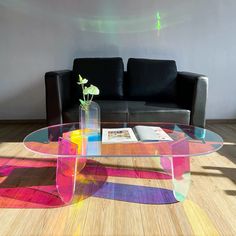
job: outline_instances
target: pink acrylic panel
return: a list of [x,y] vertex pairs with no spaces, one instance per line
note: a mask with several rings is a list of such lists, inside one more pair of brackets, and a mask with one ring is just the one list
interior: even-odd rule
[[[56,183],[57,189],[61,198],[65,203],[69,203],[72,199],[74,194],[77,164],[77,160],[75,156],[77,152],[77,145],[73,143],[66,139],[60,138],[59,138],[58,142],[59,146],[58,153],[59,155],[57,159]],[[63,158],[62,155],[66,155]]]

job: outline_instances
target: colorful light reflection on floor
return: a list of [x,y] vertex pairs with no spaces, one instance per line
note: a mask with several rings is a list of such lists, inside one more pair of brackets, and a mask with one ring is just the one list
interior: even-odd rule
[[[36,159],[38,160],[21,158],[20,159],[2,158],[0,160],[0,207],[5,208],[42,208],[59,207],[65,205],[59,197],[55,184],[56,162],[55,160]],[[107,182],[108,175],[109,176],[135,178],[154,179],[168,179],[172,178],[168,175],[154,171],[136,170],[122,168],[108,167],[104,166],[98,162],[92,161],[88,161],[84,169],[78,174],[77,179],[76,193],[74,199],[81,200],[91,196],[101,198],[146,204],[161,204],[174,203],[176,201],[171,190],[161,188],[141,186],[126,184]]]
[[[56,160],[35,159],[28,159],[0,158],[0,208],[51,208],[65,206],[64,202],[59,198],[55,184]],[[169,175],[150,170],[147,171],[143,170],[120,168],[105,166],[98,162],[94,161],[87,161],[85,168],[77,176],[77,185],[75,195],[71,205],[71,213],[79,211],[83,204],[83,200],[88,197],[92,197],[116,200],[142,204],[165,204],[177,202],[171,190],[161,188],[141,186],[126,184],[114,183],[107,181],[108,176],[119,177],[155,179],[171,179]],[[200,208],[197,204],[187,199],[182,203],[187,218],[194,233],[204,235],[219,235],[214,225],[204,210]],[[80,232],[80,227],[77,228],[76,233]]]

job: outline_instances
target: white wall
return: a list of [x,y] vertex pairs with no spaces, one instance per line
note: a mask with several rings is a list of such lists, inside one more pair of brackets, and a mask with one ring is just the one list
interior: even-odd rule
[[[235,76],[236,58],[236,0],[230,0],[121,0],[117,1],[105,0],[0,0],[0,119],[45,119],[45,106],[44,73],[49,70],[68,69],[72,67],[73,57],[102,56],[122,56],[126,64],[128,57],[140,57],[170,59],[175,59],[179,70],[183,70],[202,73],[209,76],[209,94],[207,106],[207,119],[225,119],[236,118],[236,80]],[[161,30],[157,31],[155,27],[157,11],[161,18]]]

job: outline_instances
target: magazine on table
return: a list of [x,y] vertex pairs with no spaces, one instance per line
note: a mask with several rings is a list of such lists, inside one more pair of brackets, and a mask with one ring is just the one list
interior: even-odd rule
[[169,141],[173,141],[173,140],[162,128],[158,127],[148,126],[143,126],[139,125],[132,128],[106,128],[102,129],[102,142],[105,143],[113,143],[134,142],[139,142],[137,141],[146,142]]

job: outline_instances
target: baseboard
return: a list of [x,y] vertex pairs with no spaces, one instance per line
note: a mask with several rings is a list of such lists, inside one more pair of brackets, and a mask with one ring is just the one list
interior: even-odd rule
[[207,119],[206,122],[206,124],[235,124],[236,123],[236,119]]
[[[46,119],[29,119],[27,120],[0,120],[0,124],[47,124]],[[236,119],[207,119],[206,122],[206,124],[232,124],[236,123]]]
[[46,119],[28,119],[26,120],[0,120],[0,124],[46,124]]

